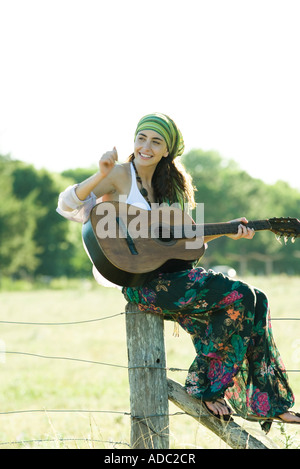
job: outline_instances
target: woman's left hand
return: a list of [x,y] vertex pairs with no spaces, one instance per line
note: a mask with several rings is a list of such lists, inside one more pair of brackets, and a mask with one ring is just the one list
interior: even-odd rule
[[227,236],[235,240],[243,238],[247,239],[251,239],[254,237],[255,233],[254,229],[248,228],[246,225],[249,221],[244,217],[233,220],[230,221],[233,222],[243,222],[239,225],[237,234],[228,234]]

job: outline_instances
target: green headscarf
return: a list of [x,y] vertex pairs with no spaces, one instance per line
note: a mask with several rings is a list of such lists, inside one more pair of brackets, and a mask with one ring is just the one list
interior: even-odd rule
[[158,133],[163,137],[166,142],[169,153],[172,159],[183,154],[184,148],[184,143],[182,135],[180,131],[174,122],[171,118],[164,114],[159,113],[155,113],[144,116],[139,122],[135,134],[135,138],[138,133],[143,130],[152,130]]

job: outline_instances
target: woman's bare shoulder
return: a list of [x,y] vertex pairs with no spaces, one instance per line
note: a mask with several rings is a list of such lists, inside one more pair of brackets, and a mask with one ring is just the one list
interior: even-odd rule
[[124,163],[119,163],[115,165],[111,172],[109,176],[110,176],[116,186],[119,186],[120,182],[127,181],[130,176],[130,163],[126,162]]
[[124,163],[119,163],[115,165],[113,170],[117,172],[115,173],[119,175],[124,174],[130,174],[130,163],[128,162],[122,162]]
[[129,186],[131,186],[131,184],[130,163],[127,162],[123,163],[116,164],[113,170],[113,178],[114,184],[119,193],[127,193]]

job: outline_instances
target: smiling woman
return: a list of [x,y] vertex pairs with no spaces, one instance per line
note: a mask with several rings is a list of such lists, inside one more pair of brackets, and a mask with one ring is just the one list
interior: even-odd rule
[[[127,301],[138,304],[139,310],[157,313],[180,324],[192,337],[197,355],[190,368],[186,381],[187,392],[204,401],[207,407],[214,415],[229,420],[231,411],[223,397],[228,398],[237,412],[244,416],[254,416],[265,421],[265,428],[269,427],[273,418],[300,423],[300,415],[287,411],[294,404],[294,397],[283,365],[272,335],[268,300],[263,292],[244,283],[194,265],[187,255],[179,260],[176,252],[176,259],[171,259],[152,272],[145,282],[130,286],[123,281],[123,293]],[[187,201],[194,205],[192,180],[176,161],[176,157],[182,154],[184,145],[181,133],[173,121],[166,115],[155,113],[143,117],[139,122],[135,131],[134,150],[126,163],[117,165],[118,154],[115,148],[102,156],[99,163],[99,171],[90,178],[60,194],[58,210],[63,216],[78,221],[86,221],[99,196],[103,201],[118,202],[123,195],[127,204],[145,206],[147,211],[152,209],[151,202],[173,204]],[[253,239],[254,231],[247,226],[247,220],[243,217],[233,221],[238,222],[235,234],[226,234],[233,239]],[[117,248],[117,257],[124,255],[131,244],[127,243],[123,248]],[[219,236],[204,236],[205,244]],[[128,224],[126,238],[131,242]],[[109,239],[110,247],[115,246],[114,239]],[[132,249],[132,256],[140,254]],[[130,273],[129,267],[123,272]]]

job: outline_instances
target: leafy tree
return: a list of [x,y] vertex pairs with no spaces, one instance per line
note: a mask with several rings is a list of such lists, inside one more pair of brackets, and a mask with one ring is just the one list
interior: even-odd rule
[[94,167],[90,167],[92,168],[81,168],[69,169],[62,172],[61,175],[65,178],[67,178],[73,181],[73,183],[78,183],[86,179],[96,172],[98,168]]
[[0,273],[3,275],[16,275],[20,276],[24,275],[33,274],[36,270],[40,262],[38,257],[39,249],[37,244],[33,237],[36,227],[36,215],[33,208],[36,195],[34,192],[27,194],[20,200],[15,196],[13,188],[13,177],[11,169],[11,161],[9,157],[0,156],[0,258]]
[[[290,187],[287,183],[279,182],[274,185],[269,185],[258,179],[253,178],[239,167],[234,161],[222,159],[217,152],[205,152],[201,150],[194,150],[183,156],[183,164],[192,176],[196,190],[196,201],[204,203],[205,223],[225,221],[245,216],[250,220],[287,216],[296,217],[299,211],[300,193]],[[256,234],[252,241],[242,240],[235,242],[225,237],[216,240],[211,244],[203,261],[210,265],[228,263],[238,266],[236,259],[246,260],[249,268],[261,269],[262,262],[272,258],[277,271],[287,271],[300,272],[299,263],[294,255],[295,245],[290,244],[284,249],[275,241],[273,235],[268,232],[261,232]]]
[[25,194],[36,193],[35,208],[40,211],[36,221],[36,227],[33,237],[39,249],[38,255],[39,263],[35,271],[36,275],[52,276],[73,275],[72,263],[71,261],[73,253],[75,247],[69,238],[69,226],[56,212],[57,201],[60,190],[66,186],[68,181],[45,170],[37,170],[33,167],[19,162],[15,164],[12,174],[14,179],[13,187],[15,195],[21,200]]

